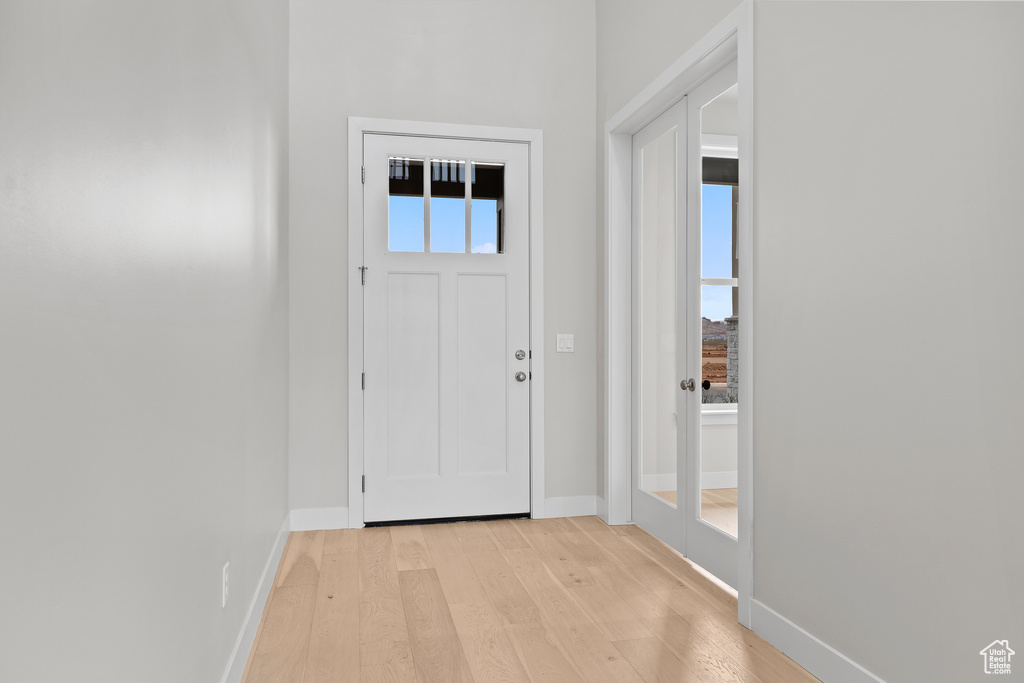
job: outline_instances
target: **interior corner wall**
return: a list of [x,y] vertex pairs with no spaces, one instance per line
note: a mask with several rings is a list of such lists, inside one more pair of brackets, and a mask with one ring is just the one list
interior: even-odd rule
[[[382,2],[375,0],[292,0],[291,11],[290,78],[291,371],[290,504],[293,509],[347,507],[348,460],[347,296],[359,273],[348,273],[348,230],[362,227],[347,225],[347,117],[354,116],[543,129],[544,139],[544,204],[546,375],[546,497],[594,496],[595,490],[596,301],[595,271],[596,245],[594,184],[595,17],[593,0]],[[555,333],[575,333],[575,354],[555,353]]]
[[1021,503],[1024,431],[1024,357],[1019,352],[1024,326],[1020,187],[1024,184],[1024,4],[1002,2],[758,2],[755,53],[755,307],[754,598],[888,682],[987,681],[979,651],[998,638],[1020,652],[1024,639],[1024,507]]
[[605,488],[606,449],[605,438],[606,369],[607,359],[604,341],[605,315],[605,272],[604,217],[605,195],[605,122],[616,113],[737,7],[741,0],[646,0],[642,2],[623,2],[619,0],[597,0],[596,93],[596,174],[597,202],[596,233],[597,276],[596,285],[598,343],[597,352],[597,443],[596,482],[598,496],[603,498]]
[[[89,681],[173,683],[220,680],[287,510],[287,207],[287,3],[283,0],[136,2],[49,0],[45,3],[5,2],[0,7],[0,357],[0,544],[4,554],[0,600],[0,681]],[[230,602],[221,607],[221,568],[230,561]]]

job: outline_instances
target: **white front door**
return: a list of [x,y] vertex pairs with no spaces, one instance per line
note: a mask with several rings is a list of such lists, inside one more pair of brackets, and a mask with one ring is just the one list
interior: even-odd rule
[[365,134],[363,142],[364,183],[364,520],[368,522],[528,513],[530,509],[529,195],[528,148],[526,144],[442,138]]

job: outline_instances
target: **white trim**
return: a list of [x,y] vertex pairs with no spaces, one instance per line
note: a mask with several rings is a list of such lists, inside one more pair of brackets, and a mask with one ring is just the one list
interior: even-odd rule
[[591,516],[597,514],[597,497],[593,495],[557,497],[547,498],[545,508],[547,518],[583,516]]
[[[704,404],[701,413],[701,427],[714,426],[729,426],[738,424],[738,412],[735,404]],[[732,406],[732,408],[719,410],[715,409],[708,409],[708,406],[716,406],[718,405]]]
[[728,63],[737,60],[739,131],[737,145],[743,160],[740,166],[739,234],[738,238],[740,294],[740,357],[743,376],[739,398],[744,407],[738,423],[739,595],[738,620],[748,627],[753,586],[752,491],[751,487],[753,394],[753,270],[751,259],[753,184],[753,0],[745,0],[736,9],[605,123],[605,286],[604,290],[606,355],[605,360],[605,488],[603,492],[602,519],[613,525],[629,523],[631,515],[632,372],[631,189],[632,163],[631,136]]
[[363,527],[363,496],[361,486],[363,472],[363,394],[360,380],[363,369],[363,301],[359,268],[363,263],[363,185],[361,177],[363,158],[363,134],[372,133],[525,143],[529,145],[530,205],[530,293],[531,395],[530,410],[531,516],[545,517],[544,385],[543,194],[543,131],[535,129],[408,121],[372,118],[348,117],[349,172],[348,195],[349,278],[348,305],[349,373],[348,523],[351,528]]
[[363,196],[362,191],[363,139],[364,127],[362,120],[349,117],[348,125],[348,255],[348,400],[348,497],[349,523],[353,529],[363,527],[363,499],[362,486],[363,464],[363,395],[361,377],[363,370],[363,301],[360,266],[363,262]]
[[736,471],[719,471],[715,472],[702,472],[700,477],[701,489],[726,489],[737,488],[738,474]]
[[881,678],[873,674],[843,654],[779,614],[756,599],[751,599],[751,621],[755,632],[780,651],[819,679],[831,683],[885,683]]
[[754,462],[753,417],[756,410],[753,399],[754,375],[754,271],[752,242],[755,229],[753,215],[755,185],[754,169],[754,0],[746,0],[737,9],[737,62],[739,93],[737,105],[739,130],[738,149],[744,162],[739,165],[739,190],[737,250],[739,261],[739,317],[743,322],[738,328],[739,360],[742,376],[738,399],[744,407],[738,423],[737,479],[738,527],[738,622],[750,629],[750,604],[753,599],[754,540],[753,513],[753,466]]
[[282,522],[281,526],[261,575],[241,629],[228,661],[221,683],[240,683],[250,651],[251,651],[272,586],[275,575],[286,545],[290,527],[288,515]]
[[642,127],[642,122],[618,132],[610,123],[606,126],[605,167],[605,280],[604,284],[605,326],[605,473],[603,520],[610,525],[620,525],[632,522],[631,504],[632,472],[631,454],[632,435],[632,230],[627,228],[632,222],[632,154],[631,135]]
[[738,159],[738,136],[702,133],[701,136],[701,155],[722,158]]
[[314,508],[294,509],[290,510],[290,525],[291,531],[309,531],[348,528],[349,524],[348,508],[342,507],[334,508]]
[[544,399],[545,375],[544,371],[545,343],[543,321],[544,302],[543,195],[543,136],[540,130],[518,129],[521,135],[528,136],[530,147],[530,308],[531,380],[530,384],[531,400],[530,411],[531,449],[531,517],[542,518],[549,515],[546,511],[545,456],[545,410]]

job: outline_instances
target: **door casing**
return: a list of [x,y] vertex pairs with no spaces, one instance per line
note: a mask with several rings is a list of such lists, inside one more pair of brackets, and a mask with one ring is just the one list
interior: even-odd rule
[[543,135],[541,130],[533,129],[422,122],[356,117],[348,117],[348,268],[347,275],[348,297],[348,520],[350,529],[364,526],[362,488],[364,448],[362,371],[364,342],[364,315],[362,286],[363,244],[363,136],[367,133],[525,143],[529,146],[529,230],[530,344],[532,355],[530,390],[530,482],[531,518],[544,517],[544,379],[543,310]]
[[754,306],[752,249],[753,231],[753,37],[754,2],[746,0],[605,123],[605,239],[604,244],[605,370],[603,491],[599,491],[598,515],[609,524],[630,523],[632,478],[632,329],[632,136],[728,63],[736,60],[738,69],[739,151],[741,157],[737,225],[740,290],[740,318],[746,322],[740,328],[741,404],[745,406],[739,417],[738,469],[739,561],[738,572],[738,621],[749,628],[753,593],[753,497],[751,476],[753,465],[754,364],[753,360]]

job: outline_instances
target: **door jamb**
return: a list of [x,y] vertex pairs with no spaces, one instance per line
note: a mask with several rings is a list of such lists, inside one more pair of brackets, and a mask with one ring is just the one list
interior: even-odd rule
[[348,512],[349,528],[360,528],[364,526],[362,485],[364,446],[364,410],[361,377],[363,370],[364,316],[361,282],[363,259],[363,134],[371,133],[411,136],[456,138],[487,141],[522,143],[529,145],[529,280],[531,371],[530,394],[530,481],[531,517],[544,518],[545,486],[544,433],[543,238],[543,132],[538,129],[516,128],[349,117],[348,122],[348,285]]
[[753,38],[754,0],[745,0],[728,16],[605,123],[605,277],[604,290],[606,355],[604,497],[598,504],[598,515],[609,524],[625,524],[631,521],[632,397],[632,135],[732,60],[737,60],[739,89],[738,110],[739,115],[740,185],[737,243],[740,283],[740,366],[744,376],[740,389],[740,401],[746,407],[739,416],[738,473],[739,581],[738,621],[749,628],[753,585],[753,502],[752,479],[753,457],[753,263]]

